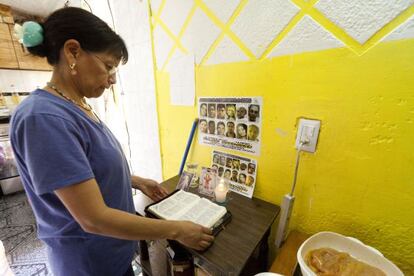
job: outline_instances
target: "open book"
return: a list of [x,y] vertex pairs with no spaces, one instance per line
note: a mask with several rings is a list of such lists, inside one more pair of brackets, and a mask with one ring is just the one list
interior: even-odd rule
[[218,227],[229,221],[231,215],[225,207],[216,204],[205,198],[202,198],[195,194],[181,190],[176,190],[175,192],[160,201],[146,207],[146,212],[153,216],[168,220],[187,220],[213,229],[213,233],[215,233]]

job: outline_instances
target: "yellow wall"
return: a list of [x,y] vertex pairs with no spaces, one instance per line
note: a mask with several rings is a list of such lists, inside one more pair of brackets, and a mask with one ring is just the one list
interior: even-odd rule
[[[289,191],[293,175],[295,156],[296,121],[300,116],[323,120],[316,154],[303,153],[299,170],[294,211],[291,227],[310,233],[327,230],[353,236],[378,249],[394,262],[408,275],[414,275],[414,147],[411,143],[414,139],[414,39],[379,44],[364,55],[358,56],[345,48],[282,57],[269,60],[211,66],[204,66],[196,68],[196,96],[264,96],[262,144],[261,154],[258,158],[258,180],[254,196],[278,204],[284,194]],[[197,116],[197,107],[182,107],[169,105],[169,74],[157,71],[158,104],[164,178],[169,178],[177,173],[193,119]],[[204,165],[210,165],[212,147],[202,146],[195,141],[189,159]]]

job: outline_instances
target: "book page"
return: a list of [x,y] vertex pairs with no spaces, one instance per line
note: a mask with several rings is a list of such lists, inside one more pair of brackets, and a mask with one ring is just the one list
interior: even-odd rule
[[225,215],[227,211],[225,207],[216,204],[204,198],[200,198],[197,203],[198,204],[193,205],[191,209],[178,218],[181,220],[188,220],[197,223],[206,227],[211,228],[221,217]]
[[199,196],[191,193],[180,190],[173,195],[166,199],[154,205],[149,207],[149,210],[156,214],[160,217],[166,219],[175,220],[173,219],[178,219],[195,204],[200,200]]

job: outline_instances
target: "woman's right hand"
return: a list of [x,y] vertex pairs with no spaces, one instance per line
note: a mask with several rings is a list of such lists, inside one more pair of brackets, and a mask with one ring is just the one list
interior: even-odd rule
[[212,236],[212,231],[208,228],[202,226],[188,221],[180,221],[180,230],[177,236],[176,240],[188,247],[198,250],[203,250],[210,246],[214,239],[214,236]]

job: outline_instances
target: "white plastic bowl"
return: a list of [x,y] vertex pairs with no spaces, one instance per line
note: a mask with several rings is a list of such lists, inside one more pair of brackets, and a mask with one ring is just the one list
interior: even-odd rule
[[314,276],[316,275],[307,265],[305,261],[305,256],[310,250],[327,247],[340,251],[345,252],[349,254],[356,259],[363,262],[380,269],[388,276],[404,276],[400,269],[390,261],[383,256],[379,251],[372,247],[366,245],[354,238],[345,236],[332,232],[319,232],[306,240],[300,247],[297,253],[297,257],[303,276]]
[[6,255],[4,247],[2,242],[0,239],[0,275],[5,276],[14,276],[14,275],[8,264]]

